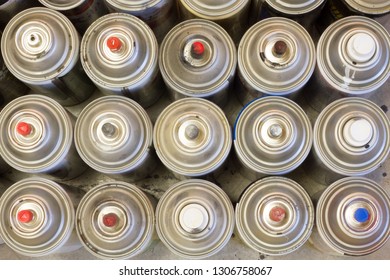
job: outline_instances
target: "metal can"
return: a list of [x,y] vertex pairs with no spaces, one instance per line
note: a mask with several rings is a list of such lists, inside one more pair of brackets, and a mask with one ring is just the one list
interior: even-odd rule
[[161,45],[159,57],[159,64],[163,79],[168,88],[171,98],[175,100],[186,97],[196,97],[205,98],[210,100],[222,107],[227,103],[229,90],[232,88],[235,74],[237,59],[237,54],[235,46],[232,40],[225,30],[217,24],[208,20],[198,19],[193,19],[181,23],[175,26],[167,35]]
[[146,24],[136,17],[127,14],[113,13],[105,16],[94,22],[87,31],[83,37],[81,44],[81,62],[87,74],[95,84],[103,93],[108,94],[124,95],[135,100],[146,108],[156,102],[161,95],[164,86],[158,66],[158,44],[152,31]]
[[86,166],[77,153],[73,139],[73,130],[75,118],[71,115],[59,104],[53,100],[42,95],[31,94],[16,99],[8,104],[0,113],[0,153],[5,161],[14,168],[22,172],[51,176],[49,178],[66,180],[73,178],[79,175],[86,170]]
[[[11,184],[3,179],[4,178],[0,178],[0,199],[3,194]],[[0,245],[5,243],[1,237],[1,230],[0,232]]]
[[36,92],[46,95],[54,99],[64,106],[68,106],[77,104],[87,99],[93,92],[95,88],[84,72],[79,59],[79,51],[80,39],[78,34],[72,23],[63,15],[56,11],[46,8],[32,8],[23,11],[12,18],[4,30],[1,42],[1,49],[4,61],[10,72]]
[[204,180],[192,179],[180,182],[170,187],[163,195],[158,202],[156,210],[156,229],[159,237],[166,247],[175,254],[181,257],[191,259],[200,259],[212,256],[221,250],[229,241],[234,229],[234,208],[229,198],[223,190],[216,185]]
[[79,32],[83,34],[92,23],[100,17],[108,13],[108,9],[105,5],[103,0],[72,0],[68,1],[60,0],[38,0],[46,7],[58,11],[65,15],[74,25]]
[[281,177],[267,177],[251,184],[242,195],[239,202],[236,206],[236,228],[240,238],[246,245],[254,250],[266,255],[283,255],[291,253],[301,247],[309,239],[314,223],[314,207],[310,197],[302,186],[290,179]]
[[92,254],[103,259],[126,259],[131,258],[145,251],[157,237],[155,233],[155,217],[154,212],[156,203],[154,198],[147,195],[135,186],[124,182],[108,182],[95,187],[84,196],[79,205],[76,212],[76,227],[78,235],[85,248]]
[[248,27],[249,21],[249,16],[250,0],[227,0],[223,1],[195,0],[181,0],[177,1],[179,9],[180,19],[185,20],[199,18],[215,22],[223,27],[229,34],[237,46],[242,36]]
[[88,104],[81,112],[76,122],[74,134],[76,148],[82,159],[92,168],[102,173],[112,176],[121,176],[124,178],[135,180],[143,178],[150,174],[157,165],[157,161],[152,141],[153,135],[153,128],[151,120],[145,110],[136,102],[125,97],[117,96],[105,96],[97,99]]
[[218,106],[207,100],[196,98],[187,98],[174,102],[166,107],[158,117],[155,124],[153,137],[157,155],[165,166],[175,174],[180,179],[192,177],[204,177],[220,170],[227,159],[231,149],[232,141],[231,130],[227,119],[223,112]]
[[153,31],[157,38],[158,42],[161,42],[170,29],[177,23],[177,9],[175,0],[144,0],[138,1],[116,0],[105,0],[105,4],[106,4],[110,12],[115,13],[121,12],[122,13],[127,13],[135,16],[139,18],[148,24]]
[[353,96],[368,97],[379,89],[386,81],[390,75],[390,36],[386,29],[374,20],[365,17],[357,16],[351,16],[337,21],[327,28],[321,36],[317,46],[317,66],[305,92],[305,96],[310,106],[319,112],[327,105],[336,99],[348,96]]
[[39,2],[34,1],[18,0],[3,0],[1,1],[0,2],[0,28],[2,31],[12,17],[23,10],[36,6],[40,6]]
[[278,0],[264,0],[260,12],[259,16],[259,20],[272,16],[283,17],[289,18],[296,21],[308,30],[311,30],[315,21],[319,16],[324,5],[326,1],[324,0],[286,0],[282,1]]
[[381,166],[388,156],[390,151],[390,122],[386,115],[380,107],[368,100],[361,98],[348,97],[336,101],[332,103],[321,112],[316,121],[314,127],[314,140],[312,152],[306,167],[307,173],[311,176],[318,182],[328,185],[341,178],[347,176],[363,176],[368,174]]
[[238,71],[237,88],[236,92],[242,104],[246,104],[256,98],[261,96],[272,95],[289,97],[294,99],[306,84],[309,80],[315,69],[316,60],[315,45],[308,32],[301,25],[289,19],[276,17],[263,20],[255,24],[246,32],[241,41],[238,50]]
[[45,256],[54,253],[66,253],[80,248],[81,244],[74,229],[75,219],[75,206],[68,191],[71,189],[49,180],[41,178],[28,178],[20,181],[10,186],[0,199],[0,232],[3,239],[10,248],[19,254],[31,257],[36,257]]
[[350,177],[342,179],[327,187],[318,200],[316,208],[316,225],[311,236],[310,240],[313,245],[322,252],[335,255],[356,256],[362,256],[370,254],[376,251],[382,247],[390,237],[390,224],[389,220],[390,212],[390,196],[379,185],[370,179],[357,177]]
[[234,146],[237,157],[241,165],[240,171],[244,176],[253,181],[267,175],[281,175],[289,173],[298,167],[307,157],[312,147],[313,135],[310,120],[301,107],[294,102],[286,98],[280,97],[265,97],[254,101],[246,106],[239,115],[234,126]]

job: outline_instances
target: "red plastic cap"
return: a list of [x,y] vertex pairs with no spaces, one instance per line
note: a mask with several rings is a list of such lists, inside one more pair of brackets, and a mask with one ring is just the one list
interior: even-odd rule
[[23,210],[19,212],[18,211],[17,217],[19,222],[24,223],[28,223],[32,221],[33,217],[33,212],[29,210]]
[[19,122],[16,127],[17,133],[23,136],[26,136],[30,134],[32,129],[31,125],[25,122]]
[[112,36],[107,39],[107,45],[110,50],[113,51],[119,50],[122,46],[122,44],[121,40],[117,37]]
[[275,222],[280,222],[285,218],[286,212],[283,208],[276,206],[271,209],[269,215],[271,220]]
[[114,227],[117,223],[117,219],[118,219],[116,215],[112,213],[108,214],[107,214],[103,216],[103,224],[107,227]]
[[197,56],[200,56],[204,54],[205,48],[203,44],[204,43],[202,43],[198,41],[197,41],[192,44],[192,50],[191,48],[192,54],[193,54]]

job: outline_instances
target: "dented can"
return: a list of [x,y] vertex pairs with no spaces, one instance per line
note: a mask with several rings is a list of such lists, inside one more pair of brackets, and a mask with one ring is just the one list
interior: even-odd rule
[[4,0],[0,1],[0,29],[3,30],[4,28],[13,16],[26,9],[37,6],[41,6],[40,5],[37,1],[15,0]]
[[75,144],[78,152],[82,159],[92,168],[101,173],[116,177],[121,176],[121,177],[134,180],[141,179],[151,174],[157,164],[152,138],[153,138],[153,128],[151,120],[145,110],[136,102],[125,97],[117,96],[105,96],[97,99],[88,104],[81,112],[77,119],[74,132]]
[[9,71],[37,93],[43,94],[54,99],[64,106],[69,106],[77,104],[87,99],[93,92],[95,88],[84,72],[79,59],[79,51],[80,39],[78,34],[72,23],[65,16],[58,12],[47,8],[32,8],[23,11],[12,18],[4,30],[1,42],[1,49],[4,61]]
[[341,19],[329,26],[321,36],[317,46],[317,65],[314,74],[308,84],[308,89],[305,93],[306,100],[315,110],[319,112],[328,104],[337,99],[347,96],[356,96],[368,98],[370,95],[375,93],[386,81],[390,76],[390,36],[386,29],[374,20],[365,17],[357,16],[353,16]]
[[234,146],[238,161],[241,164],[240,173],[252,181],[268,175],[282,175],[291,172],[301,165],[308,155],[312,146],[313,135],[310,121],[304,110],[294,102],[286,98],[280,97],[265,97],[254,101],[246,106],[241,112],[237,118],[234,128]]
[[390,212],[390,197],[381,186],[369,179],[365,178],[350,177],[342,179],[327,187],[319,198],[316,208],[316,226],[309,241],[318,249],[324,253],[335,255],[354,256],[362,256],[370,254],[378,250],[386,243],[390,236],[390,224],[389,220]]
[[263,20],[255,24],[246,32],[241,41],[238,50],[238,70],[237,89],[236,93],[242,104],[246,104],[256,98],[268,95],[281,96],[292,98],[296,98],[308,81],[313,73],[315,68],[316,60],[315,45],[308,32],[301,25],[289,19],[276,17]]
[[178,3],[180,18],[183,20],[187,20],[197,18],[213,21],[222,26],[232,38],[237,45],[248,26],[249,22],[249,16],[250,0],[229,0],[225,1],[191,0],[179,0]]
[[128,259],[140,254],[148,248],[157,238],[155,231],[155,217],[154,212],[156,204],[156,200],[149,195],[147,195],[135,186],[124,182],[108,182],[95,187],[84,196],[79,205],[76,212],[76,225],[77,233],[84,247],[92,254],[97,257],[104,259]]
[[17,253],[29,257],[40,257],[55,253],[67,253],[80,248],[81,244],[74,229],[75,219],[75,210],[80,194],[70,188],[42,178],[28,178],[20,181],[10,186],[0,199],[0,232],[3,239],[8,246]]
[[159,60],[159,64],[163,79],[168,88],[170,96],[174,100],[186,97],[197,97],[209,99],[218,105],[222,107],[227,103],[229,91],[232,87],[236,70],[237,56],[235,45],[230,37],[222,27],[215,23],[207,20],[199,19],[193,19],[181,23],[175,26],[167,35],[161,45]]
[[164,84],[161,77],[158,66],[158,44],[152,30],[143,22],[139,19],[133,16],[125,14],[114,13],[105,16],[94,22],[89,28],[83,37],[81,44],[81,62],[86,73],[100,90],[106,94],[110,94],[123,95],[133,99],[146,108],[157,101],[164,89]]
[[194,179],[190,179],[178,183],[170,187],[163,195],[158,202],[156,210],[156,227],[159,238],[170,251],[181,257],[191,259],[200,259],[212,256],[221,250],[229,241],[234,229],[234,208],[229,198],[223,190],[213,183],[204,180]]
[[127,13],[135,16],[139,18],[147,24],[153,31],[158,41],[161,42],[169,31],[178,21],[177,16],[177,9],[175,0],[144,0],[138,1],[116,0],[105,0],[105,3],[111,13]]
[[104,3],[104,0],[70,0],[66,1],[62,0],[38,0],[46,7],[58,11],[65,15],[74,25],[79,32],[83,34],[92,23],[100,17],[108,13],[108,10]]
[[174,102],[165,108],[158,118],[155,124],[153,138],[156,152],[162,163],[180,179],[195,177],[203,177],[215,174],[220,171],[227,159],[231,149],[232,141],[231,130],[227,119],[224,113],[220,108],[210,101],[198,98],[186,98]]
[[347,176],[363,176],[368,174],[380,167],[387,158],[390,151],[390,122],[388,118],[381,108],[372,102],[362,98],[347,97],[336,101],[327,106],[321,113],[316,120],[314,128],[313,148],[306,167],[307,173],[317,181],[325,185],[328,185],[341,178]]
[[42,95],[31,94],[16,99],[8,104],[0,113],[0,154],[7,163],[14,168],[22,172],[44,175],[46,175],[50,178],[63,180],[74,178],[86,170],[87,167],[78,155],[73,140],[73,130],[75,118],[66,111],[60,104],[49,98]]
[[310,197],[303,187],[291,179],[280,177],[267,177],[251,184],[242,195],[239,202],[236,206],[236,229],[241,240],[249,247],[262,254],[275,256],[289,254],[301,247],[309,239],[314,223],[314,207]]

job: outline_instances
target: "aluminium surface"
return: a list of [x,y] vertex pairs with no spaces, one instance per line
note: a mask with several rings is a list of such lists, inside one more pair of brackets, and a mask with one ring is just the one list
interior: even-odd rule
[[[275,260],[326,260],[330,259],[345,260],[360,260],[379,259],[390,260],[390,240],[381,249],[370,255],[359,257],[336,256],[323,253],[313,247],[309,241],[293,253],[282,256],[264,256],[246,246],[234,233],[227,245],[218,253],[207,259],[230,260],[260,260],[264,259]],[[217,179],[217,183],[228,195],[235,206],[241,194],[251,182],[239,174],[230,156],[228,165],[224,171]],[[161,163],[158,168],[147,178],[134,183],[144,191],[159,199],[166,190],[178,181]],[[90,169],[77,178],[64,183],[88,190],[103,182],[114,180]],[[155,259],[170,260],[181,259],[166,248],[162,242],[158,241],[155,245],[133,259],[144,260],[151,260]],[[295,180],[303,186],[312,196],[326,187],[311,180],[304,172],[301,167],[286,176]],[[381,167],[365,177],[372,179],[379,184],[390,194],[390,156]],[[48,256],[34,259],[50,260],[59,260],[63,259],[78,260],[98,259],[82,248],[76,251],[65,254],[55,254]],[[372,100],[383,109],[390,119],[390,78]],[[242,107],[236,99],[235,95],[231,94],[230,102],[224,109],[231,126]],[[147,109],[154,124],[159,114],[170,102],[166,91],[157,104]],[[32,259],[17,254],[4,244],[0,244],[0,260]],[[98,91],[91,98],[79,105],[66,108],[72,113],[77,116],[81,110],[91,101],[102,95]],[[5,175],[14,181],[19,180],[27,176],[15,170]],[[308,107],[303,106],[313,124],[318,113]],[[387,17],[387,21],[382,23],[390,33],[390,17]],[[303,99],[301,104],[305,105]]]

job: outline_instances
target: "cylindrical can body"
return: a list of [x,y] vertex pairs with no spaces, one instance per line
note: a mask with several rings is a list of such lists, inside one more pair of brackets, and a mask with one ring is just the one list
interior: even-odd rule
[[232,143],[231,130],[227,119],[223,112],[218,106],[207,100],[196,98],[185,98],[177,101],[165,108],[163,112],[159,115],[154,128],[154,144],[158,156],[164,165],[170,170],[179,178],[204,177],[220,170],[229,155]]
[[161,45],[159,60],[159,64],[163,79],[168,88],[170,96],[174,100],[186,97],[196,97],[205,98],[212,101],[222,107],[227,103],[229,91],[233,84],[235,74],[237,59],[237,55],[235,46],[232,40],[225,30],[217,24],[208,20],[198,19],[193,19],[181,23],[175,26],[167,35]]
[[6,1],[2,0],[4,1],[0,1],[0,28],[2,31],[12,17],[23,10],[40,5],[37,1],[15,0],[10,0]]
[[382,247],[390,237],[390,197],[378,184],[371,180],[366,178],[349,177],[342,179],[327,187],[318,200],[316,208],[316,225],[311,236],[310,240],[313,245],[322,252],[335,255],[358,256],[362,256],[370,254],[376,251]]
[[156,102],[164,90],[164,86],[158,66],[158,44],[152,31],[146,24],[136,17],[126,14],[114,13],[105,16],[94,22],[87,31],[83,37],[81,44],[81,62],[86,73],[100,90],[106,94],[123,95],[133,99],[146,108]]
[[243,242],[249,247],[265,255],[284,255],[293,252],[304,244],[310,236],[314,222],[314,207],[310,197],[304,189],[299,184],[292,180],[281,177],[267,177],[251,184],[245,191],[241,197],[239,202],[236,206],[236,227],[238,234]]
[[[2,178],[0,178],[0,199],[3,194],[11,184],[12,183],[10,183],[6,181]],[[2,238],[1,237],[1,230],[0,233],[0,244],[4,244],[4,242]]]
[[100,258],[107,259],[126,259],[131,258],[145,251],[157,237],[155,230],[155,217],[154,213],[156,202],[154,198],[147,195],[135,186],[124,182],[109,182],[97,186],[92,189],[84,196],[79,205],[76,212],[76,227],[78,235],[85,248],[92,254]]
[[177,16],[177,9],[175,0],[144,0],[138,1],[116,0],[104,0],[110,12],[115,13],[121,12],[122,13],[127,13],[135,16],[139,18],[145,22],[153,31],[158,41],[161,42],[169,31],[178,21]]
[[253,181],[267,175],[281,175],[286,174],[294,170],[305,160],[311,149],[313,136],[311,124],[309,119],[303,110],[294,102],[286,98],[280,97],[264,97],[256,100],[246,106],[239,115],[236,121],[234,129],[234,147],[238,160],[241,165],[240,171],[244,176]]
[[184,20],[199,18],[212,21],[222,26],[232,38],[237,45],[248,26],[249,22],[249,16],[250,0],[220,0],[216,1],[198,0],[179,0],[178,3],[180,18]]
[[372,102],[362,98],[347,97],[336,101],[332,103],[321,112],[316,121],[314,127],[313,148],[305,167],[307,173],[317,181],[323,184],[328,185],[341,178],[347,176],[364,176],[381,166],[388,156],[390,147],[390,123],[388,118],[381,108]]
[[60,12],[70,19],[70,20],[78,31],[83,34],[92,23],[100,17],[108,13],[108,10],[104,3],[104,0],[70,0],[66,1],[62,0],[38,0],[46,7]]
[[22,172],[47,175],[54,179],[70,179],[76,177],[86,170],[86,166],[77,153],[74,143],[73,136],[73,131],[75,118],[71,115],[59,104],[50,98],[40,95],[31,94],[16,99],[7,105],[0,113],[0,153],[5,161],[14,168]]
[[4,61],[9,71],[37,93],[43,94],[54,99],[64,106],[68,106],[77,104],[87,99],[93,92],[95,88],[84,72],[79,59],[80,38],[72,23],[65,16],[58,12],[47,8],[32,8],[23,11],[14,17],[13,17],[4,30],[1,42],[1,49]]
[[390,75],[390,36],[386,29],[374,20],[365,17],[357,16],[351,16],[337,21],[327,28],[320,38],[317,47],[317,66],[305,92],[305,97],[311,107],[319,112],[327,105],[333,101],[346,96],[353,96],[368,97],[376,92],[386,81]]
[[0,230],[2,238],[11,249],[20,254],[31,257],[36,257],[45,256],[54,253],[66,253],[80,248],[81,246],[74,228],[75,220],[75,203],[69,195],[70,188],[58,184],[52,181],[41,178],[28,178],[20,181],[10,186],[0,199]]
[[153,146],[153,128],[152,123],[147,113],[139,104],[125,97],[117,96],[108,96],[99,98],[91,102],[82,110],[77,120],[74,133],[76,147],[81,158],[92,168],[109,176],[121,176],[133,180],[141,179],[151,174],[151,173],[157,165],[157,160]]
[[255,24],[246,32],[241,41],[238,50],[238,76],[236,88],[236,93],[242,104],[246,104],[256,98],[268,95],[283,96],[294,99],[306,84],[309,80],[315,68],[316,59],[315,46],[308,32],[301,25],[289,19],[276,17],[263,20]]
[[224,191],[216,185],[204,180],[192,179],[180,182],[170,187],[159,200],[156,210],[156,227],[159,238],[173,253],[181,257],[191,259],[199,259],[209,257],[220,251],[229,241],[234,229],[234,208],[229,198]]
[[305,28],[310,31],[314,23],[321,13],[321,11],[325,4],[326,0],[287,0],[283,1],[275,0],[264,0],[260,11],[258,20],[274,16],[279,17],[284,17],[289,18],[299,23]]

